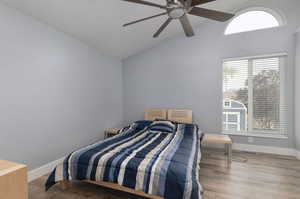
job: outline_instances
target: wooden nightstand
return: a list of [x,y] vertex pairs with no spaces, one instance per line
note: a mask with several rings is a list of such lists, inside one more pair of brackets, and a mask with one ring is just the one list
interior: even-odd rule
[[104,134],[105,132],[105,138],[108,138],[116,135],[119,134],[120,129],[116,128],[112,128],[114,129],[105,130]]
[[15,163],[3,160],[0,160],[0,198],[3,199],[28,199],[28,195],[27,176],[27,169],[25,165]]
[[221,134],[205,134],[202,141],[204,143],[224,144],[227,156],[227,164],[230,168],[231,165],[232,159],[232,142],[231,138],[227,135]]

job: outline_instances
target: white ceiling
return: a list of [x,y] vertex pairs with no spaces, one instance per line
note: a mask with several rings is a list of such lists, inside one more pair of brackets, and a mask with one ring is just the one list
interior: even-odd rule
[[[44,23],[46,23],[55,28],[61,31],[71,35],[109,55],[122,59],[139,52],[140,51],[151,47],[163,40],[182,32],[182,29],[177,21],[171,23],[168,27],[162,34],[159,39],[153,39],[152,35],[167,18],[164,16],[124,28],[122,26],[124,23],[163,12],[160,9],[126,2],[119,0],[0,0],[6,4],[19,10],[26,14],[30,15]],[[219,0],[212,3],[206,4],[205,7],[211,8],[223,11],[230,11],[239,9],[247,0]],[[204,19],[191,16],[190,18],[193,26],[198,26]],[[147,0],[149,1],[161,4],[165,4],[165,0]]]

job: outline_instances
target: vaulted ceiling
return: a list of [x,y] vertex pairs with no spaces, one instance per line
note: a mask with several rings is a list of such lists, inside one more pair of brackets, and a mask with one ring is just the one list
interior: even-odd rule
[[[158,39],[153,39],[152,35],[166,19],[166,16],[157,18],[125,28],[121,27],[124,23],[156,14],[161,13],[160,9],[141,5],[137,5],[119,0],[0,0],[7,5],[13,7],[26,14],[32,16],[42,22],[50,25],[58,30],[73,36],[82,41],[97,48],[104,53],[121,59],[137,53],[143,50],[151,47],[157,44],[166,38],[171,37],[180,33],[184,34],[179,22],[175,21],[171,23]],[[247,0],[217,0],[216,2],[209,3],[202,7],[225,11],[231,11],[238,10]],[[205,19],[191,16],[190,18],[193,26],[197,26],[202,23]],[[166,0],[147,0],[149,1],[161,4],[165,4]]]

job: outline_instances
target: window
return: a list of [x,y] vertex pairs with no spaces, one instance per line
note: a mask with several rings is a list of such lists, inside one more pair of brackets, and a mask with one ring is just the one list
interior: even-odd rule
[[255,9],[248,11],[244,12],[233,19],[226,28],[225,35],[237,33],[250,31],[268,28],[275,27],[277,27],[283,24],[281,17],[278,14],[271,10],[269,10],[262,8]]
[[238,112],[224,112],[223,115],[223,129],[238,131],[240,131],[241,130],[240,125],[241,124],[240,120],[241,116],[240,118],[240,113]]
[[253,134],[286,135],[286,130],[287,122],[285,121],[286,115],[284,80],[284,67],[283,65],[285,56],[277,55],[276,56],[253,58],[234,59],[223,61],[223,132]]
[[224,103],[224,107],[230,107],[230,101],[225,101]]

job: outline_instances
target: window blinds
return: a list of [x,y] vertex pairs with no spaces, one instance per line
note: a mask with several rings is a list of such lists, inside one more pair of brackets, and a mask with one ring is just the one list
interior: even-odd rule
[[287,134],[286,107],[285,103],[284,80],[284,69],[283,65],[284,57],[251,58],[224,61],[223,66],[223,131],[229,131],[232,133],[236,132],[274,134]]

